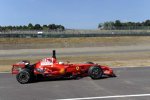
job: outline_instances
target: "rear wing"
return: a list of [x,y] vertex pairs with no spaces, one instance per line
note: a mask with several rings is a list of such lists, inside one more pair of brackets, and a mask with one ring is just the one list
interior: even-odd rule
[[12,74],[17,74],[24,68],[25,68],[26,65],[24,64],[13,64],[12,67]]

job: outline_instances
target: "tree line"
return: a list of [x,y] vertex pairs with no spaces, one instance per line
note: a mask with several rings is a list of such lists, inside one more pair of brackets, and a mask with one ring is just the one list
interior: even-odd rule
[[10,26],[12,25],[6,26],[0,26],[0,32],[15,31],[19,31],[17,30],[22,31],[35,31],[33,30],[40,31],[64,31],[65,29],[65,27],[61,25],[51,24],[47,25],[43,25],[37,24],[33,25],[32,23],[28,23],[30,24],[26,25],[20,26],[22,25],[18,26]]
[[119,20],[115,20],[117,21],[111,21],[105,22],[101,24],[98,25],[99,30],[100,29],[109,30],[116,30],[123,29],[124,30],[129,29],[133,30],[131,29],[139,29],[150,28],[150,20],[146,20],[142,22],[122,22]]

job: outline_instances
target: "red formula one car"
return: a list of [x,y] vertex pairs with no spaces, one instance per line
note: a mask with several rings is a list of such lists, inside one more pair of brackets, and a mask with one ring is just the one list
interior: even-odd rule
[[89,76],[93,79],[99,79],[103,77],[103,75],[106,75],[110,77],[115,77],[116,75],[114,74],[112,69],[106,66],[104,66],[92,63],[93,62],[89,62],[81,64],[74,64],[59,62],[57,61],[55,53],[55,50],[53,50],[53,56],[50,58],[45,58],[32,65],[31,66],[29,61],[22,61],[18,63],[14,64],[13,63],[12,70],[12,74],[16,74],[16,78],[19,83],[23,84],[35,81],[40,76],[42,76],[44,79],[45,77],[52,78],[75,78]]

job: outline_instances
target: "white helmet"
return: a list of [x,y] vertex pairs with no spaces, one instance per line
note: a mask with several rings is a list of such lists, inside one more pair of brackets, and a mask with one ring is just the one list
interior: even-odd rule
[[64,64],[64,62],[59,62],[59,64]]

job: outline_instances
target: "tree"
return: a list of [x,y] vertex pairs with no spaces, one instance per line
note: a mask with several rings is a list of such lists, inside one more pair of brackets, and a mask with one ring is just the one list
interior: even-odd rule
[[2,27],[0,25],[0,32],[2,32]]
[[8,27],[7,25],[7,30],[12,31],[13,27],[9,25]]
[[27,26],[23,25],[22,28],[23,30],[27,30],[29,28]]
[[103,25],[100,23],[98,26],[99,29],[101,29]]
[[118,28],[122,26],[122,22],[121,24],[120,20],[116,20],[114,24],[115,27]]
[[41,26],[43,27],[43,30],[48,31],[48,26],[46,25]]
[[48,28],[48,26],[47,25],[43,25],[43,28]]
[[63,31],[65,29],[64,26],[60,25],[56,25],[56,29],[60,31]]
[[56,30],[63,31],[65,30],[65,27],[61,25],[57,25],[53,24],[45,25],[41,26],[40,24],[36,24],[34,25],[31,23],[30,22],[27,26],[25,25],[21,26],[23,25],[17,26],[10,26],[12,25],[6,26],[0,26],[0,31],[15,31],[20,30],[18,31],[23,30],[28,30],[26,31],[31,30],[43,30],[48,31],[46,30],[51,30],[58,31]]
[[56,29],[56,25],[54,24],[49,24],[48,26],[49,30],[55,30]]
[[28,25],[28,29],[31,30],[33,29],[33,26],[30,22]]
[[119,20],[117,20],[114,22],[109,21],[111,22],[105,22],[102,24],[98,24],[101,25],[97,27],[103,27],[103,29],[109,30],[112,29],[110,30],[115,29],[144,29],[144,27],[150,26],[150,20],[147,20],[141,23],[139,22],[122,22]]
[[35,24],[34,29],[37,30],[42,30],[42,28],[40,24]]
[[103,29],[110,30],[114,29],[114,22],[110,22],[112,21],[108,22],[105,22],[103,25]]
[[21,26],[22,25],[18,26],[19,30],[22,30],[24,28]]
[[144,23],[144,26],[150,26],[150,20],[146,20]]

